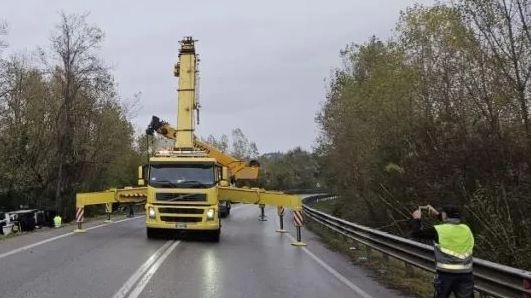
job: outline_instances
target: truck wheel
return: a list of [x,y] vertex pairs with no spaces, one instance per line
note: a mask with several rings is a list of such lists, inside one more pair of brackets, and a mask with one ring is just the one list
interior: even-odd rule
[[156,238],[156,230],[152,228],[146,228],[146,232],[147,236],[148,239],[152,239]]
[[219,242],[220,240],[220,229],[213,231],[212,234],[211,238],[212,242]]

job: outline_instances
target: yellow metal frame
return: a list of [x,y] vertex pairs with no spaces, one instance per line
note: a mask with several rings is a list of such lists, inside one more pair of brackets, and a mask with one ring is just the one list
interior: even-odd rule
[[[219,200],[252,204],[262,204],[276,206],[280,206],[296,210],[302,209],[302,205],[300,197],[295,195],[289,195],[281,192],[267,191],[263,189],[253,188],[222,187],[218,185],[217,189]],[[76,208],[80,208],[85,206],[112,203],[144,203],[147,201],[148,191],[148,187],[140,187],[138,188],[112,189],[102,192],[80,193],[76,194]]]
[[276,206],[280,206],[296,210],[302,210],[302,205],[301,198],[296,195],[289,195],[281,192],[267,191],[263,189],[253,188],[222,187],[218,187],[218,195],[221,200],[228,200],[226,201],[254,204],[260,204]]
[[111,203],[142,203],[146,202],[147,196],[147,187],[141,187],[135,188],[129,187],[131,188],[117,189],[110,189],[106,191],[101,192],[81,193],[76,194],[76,208],[83,208],[84,206]]

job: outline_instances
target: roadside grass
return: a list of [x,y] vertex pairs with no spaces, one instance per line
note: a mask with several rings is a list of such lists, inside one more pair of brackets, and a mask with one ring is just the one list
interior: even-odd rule
[[[308,218],[306,227],[319,236],[325,245],[332,250],[340,252],[349,257],[352,263],[358,265],[362,266],[372,272],[371,276],[390,288],[396,289],[406,294],[418,297],[433,297],[433,273],[406,264],[402,261],[385,255],[369,247],[328,229]],[[328,213],[334,211],[334,200],[320,202],[315,205],[316,209]]]
[[10,238],[13,238],[19,235],[21,233],[11,233],[7,235],[5,235],[1,234],[0,237],[0,241],[6,240]]
[[315,208],[323,212],[330,214],[332,214],[336,207],[336,200],[323,200],[321,201],[320,201],[315,204]]

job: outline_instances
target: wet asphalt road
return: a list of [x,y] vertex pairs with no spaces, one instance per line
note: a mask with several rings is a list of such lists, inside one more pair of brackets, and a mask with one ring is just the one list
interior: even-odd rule
[[[215,243],[194,239],[166,239],[148,240],[145,235],[144,218],[140,217],[106,225],[94,223],[87,226],[97,226],[82,234],[69,234],[70,228],[32,233],[0,242],[0,297],[40,297],[44,298],[71,297],[132,297],[302,297],[349,297],[378,298],[405,297],[380,285],[368,276],[368,272],[353,265],[344,257],[325,248],[314,235],[307,231],[303,231],[303,241],[308,243],[307,250],[289,245],[295,240],[290,235],[275,233],[278,223],[275,209],[265,209],[269,221],[262,222],[257,220],[259,210],[257,206],[234,205],[230,217],[224,220],[220,243]],[[292,225],[288,220],[286,226]]]

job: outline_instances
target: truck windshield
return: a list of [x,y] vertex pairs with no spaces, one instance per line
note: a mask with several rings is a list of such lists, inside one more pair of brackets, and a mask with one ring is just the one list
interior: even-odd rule
[[149,185],[160,188],[207,188],[211,187],[215,184],[214,165],[207,163],[202,164],[151,164],[149,174]]

